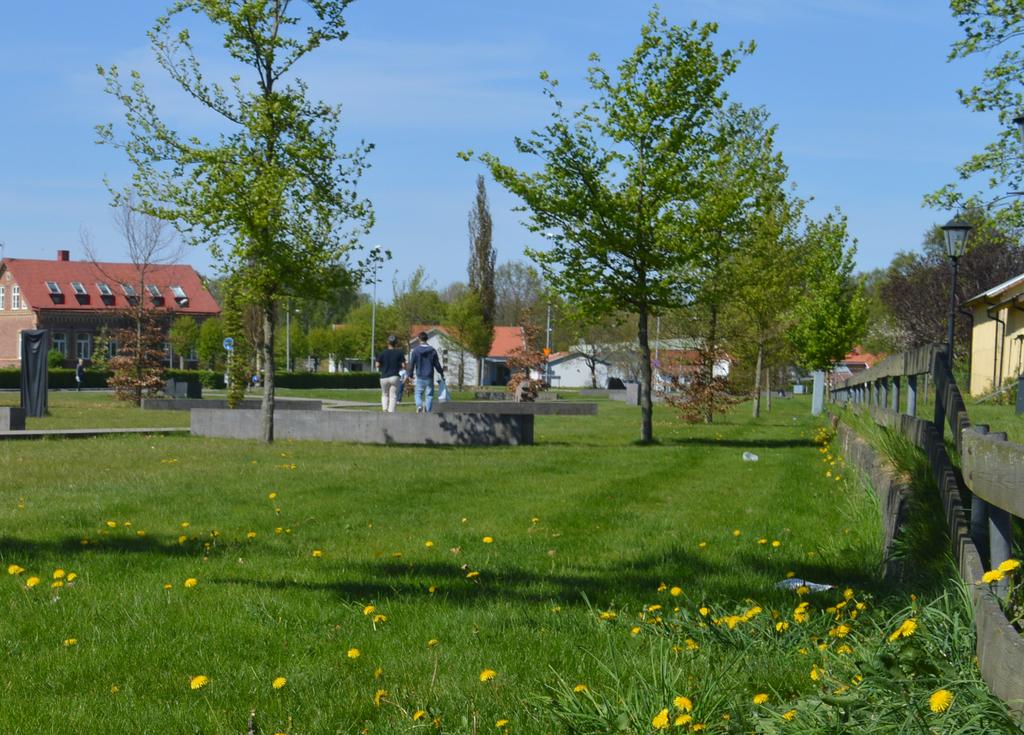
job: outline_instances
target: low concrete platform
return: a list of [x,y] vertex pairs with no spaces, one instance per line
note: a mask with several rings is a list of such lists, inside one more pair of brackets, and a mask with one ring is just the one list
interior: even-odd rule
[[505,400],[506,401],[459,401],[435,402],[433,407],[434,413],[488,413],[522,415],[585,415],[590,416],[597,415],[598,404],[587,402],[552,401],[534,402],[517,402]]
[[190,429],[182,427],[162,428],[100,428],[36,430],[10,431],[0,431],[0,440],[15,439],[75,438],[84,438],[111,435],[129,435],[133,434],[156,435],[188,434]]
[[[274,412],[274,433],[276,439],[331,441],[378,444],[445,445],[531,445],[534,437],[534,416],[530,414],[467,413],[387,414],[371,411],[291,411]],[[191,432],[197,436],[242,439],[262,439],[262,426],[259,410],[198,408],[191,411]]]
[[[227,399],[151,398],[143,398],[141,405],[142,410],[190,410],[194,408],[209,409],[229,409]],[[322,410],[324,401],[311,399],[297,399],[275,398],[275,411],[280,410]],[[262,399],[243,399],[234,409],[257,410],[261,408]]]
[[4,407],[0,409],[0,431],[20,431],[25,429],[25,425],[26,413],[25,409],[18,407]]
[[[499,401],[508,401],[512,394],[506,390],[497,390],[493,391],[478,391],[474,393],[474,400]],[[536,401],[550,401],[559,400],[563,397],[552,391],[541,391],[537,397]]]

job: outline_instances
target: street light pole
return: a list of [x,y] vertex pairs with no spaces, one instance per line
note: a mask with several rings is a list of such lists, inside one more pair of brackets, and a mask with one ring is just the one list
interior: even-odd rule
[[947,329],[947,365],[951,373],[953,366],[953,354],[957,298],[958,262],[964,253],[969,235],[972,228],[970,224],[956,217],[941,227],[944,233],[946,252],[950,259],[952,268],[950,306]]
[[290,297],[286,299],[286,370],[291,371],[290,333]]

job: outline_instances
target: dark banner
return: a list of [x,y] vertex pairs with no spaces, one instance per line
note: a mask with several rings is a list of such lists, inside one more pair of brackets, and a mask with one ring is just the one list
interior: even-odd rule
[[41,417],[47,415],[48,405],[48,366],[49,334],[47,330],[23,330],[21,334],[21,407],[24,408],[28,417]]

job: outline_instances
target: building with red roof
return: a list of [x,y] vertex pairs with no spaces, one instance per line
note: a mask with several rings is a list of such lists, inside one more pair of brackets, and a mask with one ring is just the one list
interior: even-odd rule
[[167,324],[179,316],[189,315],[199,323],[220,313],[220,308],[194,269],[187,265],[149,265],[144,282],[136,265],[129,263],[104,263],[71,260],[69,250],[58,250],[55,260],[8,258],[0,259],[0,366],[20,366],[20,334],[22,330],[45,329],[49,331],[51,348],[63,352],[69,365],[80,358],[91,361],[95,336],[104,327],[112,332],[127,325],[126,309],[140,299],[167,317]]
[[428,334],[428,343],[437,350],[449,381],[456,382],[460,368],[463,376],[463,383],[469,385],[505,385],[509,380],[510,372],[507,366],[507,357],[517,349],[523,349],[526,344],[524,330],[518,326],[494,326],[492,343],[487,356],[482,359],[482,380],[477,381],[477,359],[462,346],[453,335],[453,328],[441,325],[413,325],[410,330],[410,341],[415,342],[420,331]]

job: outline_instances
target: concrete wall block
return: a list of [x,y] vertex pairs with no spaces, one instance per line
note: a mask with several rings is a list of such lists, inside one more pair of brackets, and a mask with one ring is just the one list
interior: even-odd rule
[[0,431],[21,431],[25,430],[25,425],[26,413],[24,409],[17,407],[0,408]]

